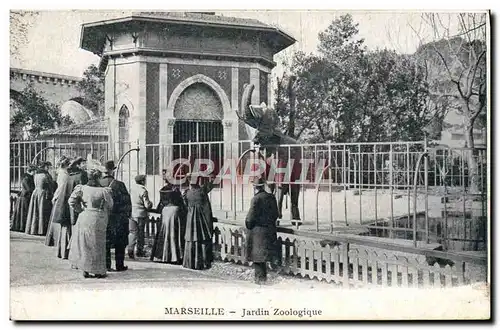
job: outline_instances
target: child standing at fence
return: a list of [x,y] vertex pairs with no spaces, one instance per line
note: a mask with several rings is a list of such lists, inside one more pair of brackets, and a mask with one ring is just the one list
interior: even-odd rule
[[[128,256],[134,260],[135,256],[144,257],[144,228],[146,219],[148,216],[148,212],[153,206],[152,202],[149,199],[148,192],[145,186],[146,184],[146,175],[139,175],[135,177],[136,184],[132,187],[131,191],[132,213],[129,222]],[[134,254],[136,246],[137,247],[135,255]]]

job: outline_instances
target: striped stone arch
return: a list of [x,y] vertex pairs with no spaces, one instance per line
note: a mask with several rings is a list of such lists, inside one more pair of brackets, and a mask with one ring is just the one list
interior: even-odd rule
[[230,115],[232,110],[230,102],[228,97],[225,92],[219,84],[215,81],[207,76],[202,74],[198,74],[193,76],[186,79],[177,85],[177,86],[173,91],[170,97],[167,108],[167,112],[174,118],[174,112],[175,106],[179,98],[184,91],[193,84],[200,83],[204,84],[210,87],[215,93],[218,97],[222,105],[223,113],[224,118]]

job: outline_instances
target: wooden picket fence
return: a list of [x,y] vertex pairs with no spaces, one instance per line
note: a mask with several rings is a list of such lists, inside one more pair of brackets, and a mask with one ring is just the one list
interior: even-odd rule
[[[280,258],[283,273],[336,283],[348,287],[385,286],[410,288],[435,287],[452,287],[486,280],[485,276],[472,276],[470,272],[466,272],[466,265],[472,263],[485,264],[485,258],[473,258],[456,255],[459,260],[442,259],[442,255],[453,256],[453,254],[435,251],[436,256],[430,260],[424,255],[403,253],[393,250],[384,250],[380,247],[362,246],[358,240],[354,244],[338,238],[325,244],[323,240],[283,232],[278,229],[278,240],[281,247]],[[214,255],[216,259],[238,263],[247,264],[245,246],[246,229],[238,225],[218,222],[214,224]],[[432,257],[433,252],[425,251]],[[440,262],[435,261],[437,257]]]
[[[410,288],[435,288],[452,287],[479,282],[486,282],[487,258],[483,256],[473,256],[461,253],[453,253],[408,247],[404,247],[381,243],[375,243],[362,236],[352,237],[339,235],[322,237],[317,233],[295,231],[278,227],[278,241],[280,248],[278,260],[282,273],[315,279],[350,287],[384,286]],[[224,222],[214,222],[213,250],[215,259],[248,265],[245,246],[247,230],[240,225]],[[161,214],[151,213],[145,225],[145,239],[153,239],[159,230],[161,223]],[[17,198],[14,194],[11,199],[11,207]],[[469,270],[479,268],[484,271],[479,272]]]

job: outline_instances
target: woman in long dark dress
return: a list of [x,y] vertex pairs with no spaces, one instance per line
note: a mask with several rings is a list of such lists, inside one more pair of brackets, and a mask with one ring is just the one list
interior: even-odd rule
[[33,175],[36,170],[36,166],[29,164],[27,170],[27,172],[25,173],[21,182],[21,191],[18,197],[12,214],[11,223],[11,230],[16,231],[24,232],[25,231],[31,197],[35,187]]
[[50,218],[52,206],[53,189],[55,185],[51,175],[48,172],[51,166],[51,162],[42,162],[34,177],[35,188],[32,194],[29,207],[27,220],[26,224],[25,233],[33,235],[44,235],[46,234]]
[[73,181],[68,170],[71,160],[66,157],[60,164],[57,177],[57,188],[54,194],[53,201],[53,206],[51,214],[49,230],[47,232],[45,243],[48,246],[56,246],[56,256],[59,258],[68,259],[70,240],[72,231],[71,224],[71,215],[68,201],[74,187]]
[[184,201],[187,207],[187,218],[186,222],[185,247],[183,263],[183,267],[187,268],[200,270],[210,268],[213,259],[212,252],[212,238],[213,232],[212,211],[207,191],[207,186],[200,187],[193,175],[189,175],[188,179],[190,183],[190,188],[184,192]]
[[83,271],[83,277],[105,278],[107,269],[106,262],[106,234],[109,215],[113,206],[113,201],[111,188],[101,186],[99,182],[102,173],[96,169],[91,169],[88,173],[88,181],[86,185],[80,185],[76,186],[69,199],[69,206],[79,214],[76,222],[74,228],[69,255],[69,259],[72,267]]
[[186,223],[186,215],[185,208],[181,193],[170,185],[166,185],[160,192],[160,202],[156,211],[161,214],[162,223],[154,242],[151,256],[151,260],[168,263],[181,264],[183,257],[185,240],[184,239]]

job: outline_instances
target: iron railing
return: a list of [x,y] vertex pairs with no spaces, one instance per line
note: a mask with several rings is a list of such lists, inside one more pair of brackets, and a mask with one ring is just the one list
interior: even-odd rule
[[[120,143],[121,148],[107,142],[54,144],[50,141],[11,142],[11,188],[18,189],[27,165],[38,152],[38,159],[49,160],[55,164],[60,155],[91,157],[102,162],[107,159],[117,160],[123,155],[116,176],[130,188],[136,174],[147,174],[147,188],[155,204],[159,202],[159,191],[165,183],[164,176],[172,176],[182,181],[186,173],[196,170],[208,170],[203,162],[200,168],[194,169],[201,158],[213,162],[212,176],[216,179],[210,198],[214,212],[221,218],[242,223],[253,194],[251,180],[260,159],[269,152],[274,152],[274,159],[284,160],[274,164],[281,168],[291,166],[291,178],[281,174],[276,178],[282,184],[299,184],[300,188],[298,207],[302,221],[301,230],[329,233],[354,232],[365,235],[413,240],[431,244],[440,244],[448,250],[485,250],[487,245],[487,155],[485,149],[453,149],[428,146],[426,141],[404,142],[298,144],[260,147],[250,141],[173,143],[169,145],[152,144],[140,145],[132,142]],[[286,196],[283,206],[291,212],[283,212],[282,226],[291,226],[292,217],[289,196]],[[119,156],[117,150],[135,150]],[[271,160],[266,173],[272,172]],[[174,162],[184,158],[184,163]]]

